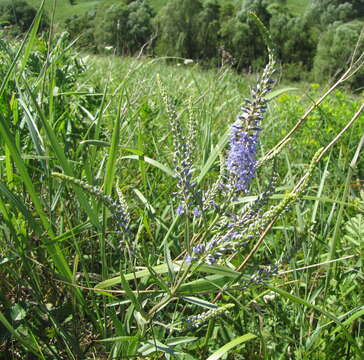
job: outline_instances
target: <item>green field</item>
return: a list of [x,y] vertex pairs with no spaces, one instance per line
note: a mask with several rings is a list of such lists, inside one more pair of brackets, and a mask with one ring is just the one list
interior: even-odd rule
[[0,42],[0,359],[82,360],[87,359],[164,359],[191,360],[296,359],[300,360],[361,359],[364,345],[363,303],[364,159],[360,152],[364,139],[363,103],[361,97],[344,92],[344,79],[329,91],[318,84],[282,84],[280,70],[273,74],[274,62],[270,62],[264,76],[257,79],[257,74],[240,75],[227,66],[206,71],[194,62],[173,64],[161,58],[100,57],[78,53],[63,35],[55,36],[51,42],[36,38],[34,30],[26,41]]

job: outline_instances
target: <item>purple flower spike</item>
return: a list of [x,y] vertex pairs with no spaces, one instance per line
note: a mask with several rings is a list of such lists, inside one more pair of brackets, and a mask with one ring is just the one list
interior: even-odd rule
[[237,122],[231,126],[230,143],[230,149],[227,161],[227,168],[234,177],[234,185],[237,191],[248,192],[250,184],[255,175],[256,155],[258,140],[258,132],[251,134],[243,130],[241,126]]
[[271,90],[270,84],[274,81],[270,78],[274,71],[274,59],[270,55],[270,60],[263,73],[262,77],[258,79],[258,83],[256,87],[251,88],[251,99],[246,99],[244,106],[241,107],[241,113],[237,115],[237,120],[232,125],[230,131],[230,149],[228,153],[227,164],[227,168],[230,173],[230,182],[229,186],[233,191],[240,192],[248,192],[250,184],[255,176],[256,160],[256,156],[259,134],[261,130],[261,123],[267,108],[265,95]]

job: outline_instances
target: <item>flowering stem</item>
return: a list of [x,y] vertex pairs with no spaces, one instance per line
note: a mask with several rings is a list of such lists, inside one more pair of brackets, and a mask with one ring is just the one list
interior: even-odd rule
[[189,215],[188,209],[184,210],[186,211],[185,230],[185,249],[186,249],[189,254],[190,252],[190,243],[189,226],[190,226]]
[[315,108],[316,109],[325,99],[331,93],[342,83],[346,80],[348,75],[352,72],[352,66],[350,66],[347,71],[343,74],[337,82],[333,85],[313,104],[298,121],[288,133],[280,140],[278,144],[277,144],[261,159],[257,163],[257,168],[259,167],[273,156],[285,146],[290,140],[292,136],[302,125]]

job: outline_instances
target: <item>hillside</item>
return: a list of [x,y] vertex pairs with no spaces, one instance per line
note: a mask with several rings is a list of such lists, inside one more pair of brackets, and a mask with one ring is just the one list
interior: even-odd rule
[[[286,79],[293,81],[312,81],[323,83],[335,77],[350,57],[362,30],[362,24],[357,21],[364,14],[364,6],[362,1],[351,3],[340,0],[308,0],[304,1],[292,0],[237,0],[185,0],[181,1],[153,0],[137,1],[93,0],[64,0],[55,3],[55,24],[56,32],[66,30],[72,40],[77,41],[77,46],[87,52],[95,54],[136,55],[143,49],[143,53],[156,57],[168,57],[176,59],[192,59],[207,67],[218,67],[228,64],[239,72],[251,73],[260,68],[266,57],[266,48],[264,39],[259,30],[259,18],[264,23],[271,35],[277,56],[285,69]],[[0,8],[0,22],[9,28],[8,34],[18,35],[28,29],[35,15],[35,9],[19,4],[17,9],[7,5]],[[351,86],[357,88],[362,86],[364,74],[361,70],[351,80]],[[48,19],[52,17],[52,1],[47,1],[45,10],[48,14]],[[27,0],[38,6],[41,0]],[[254,20],[251,12],[255,13],[257,18]]]
[[[56,5],[56,10],[55,14],[56,22],[62,23],[68,18],[74,15],[81,15],[91,10],[96,8],[103,0],[75,0],[74,5],[71,5],[70,0],[57,0]],[[287,0],[288,7],[292,12],[293,14],[298,15],[302,13],[305,9],[310,0]],[[167,0],[146,0],[157,12],[169,1]],[[46,10],[50,15],[52,10],[53,5],[53,1],[49,0],[46,0],[45,5]],[[42,0],[26,0],[26,2],[35,7],[39,6]],[[240,4],[242,0],[234,0],[236,4]],[[8,0],[0,0],[0,3],[7,1]],[[226,0],[221,0],[219,1],[223,2]]]

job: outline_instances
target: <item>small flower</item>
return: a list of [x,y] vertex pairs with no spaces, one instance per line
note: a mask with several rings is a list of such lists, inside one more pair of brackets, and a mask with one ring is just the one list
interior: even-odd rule
[[200,217],[201,213],[199,209],[195,207],[193,211],[194,218],[195,217]]
[[177,207],[176,212],[178,215],[182,215],[184,213],[184,209],[182,204],[181,204]]
[[218,316],[227,313],[230,308],[234,307],[234,304],[228,303],[230,304],[222,305],[224,306],[214,308],[200,314],[189,316],[185,321],[185,327],[189,329],[194,329],[199,327],[205,323],[212,318],[214,318]]

